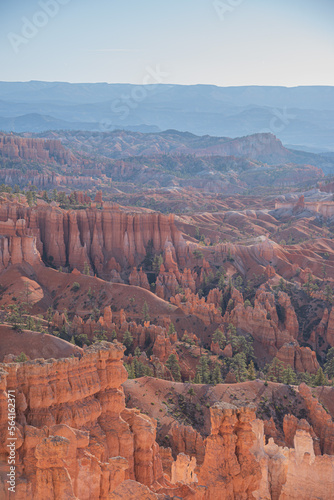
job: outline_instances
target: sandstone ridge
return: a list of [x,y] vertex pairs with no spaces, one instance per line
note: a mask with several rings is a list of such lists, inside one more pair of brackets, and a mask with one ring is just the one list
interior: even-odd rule
[[[78,357],[53,360],[39,360],[1,365],[0,383],[1,427],[1,462],[7,463],[6,432],[7,423],[6,414],[8,390],[14,390],[16,402],[17,500],[65,499],[93,500],[141,498],[164,499],[174,497],[197,500],[208,500],[220,498],[277,500],[318,498],[328,500],[334,489],[334,457],[330,455],[315,455],[311,427],[306,423],[298,426],[290,438],[294,440],[294,448],[281,448],[272,439],[265,445],[263,421],[256,419],[254,406],[239,407],[223,402],[216,403],[210,410],[211,430],[204,442],[204,456],[196,466],[196,457],[191,458],[184,454],[177,456],[175,460],[156,444],[156,422],[138,410],[125,408],[122,384],[127,377],[122,361],[124,347],[117,343],[100,342],[87,348]],[[5,467],[1,467],[0,498],[9,499],[5,483]],[[301,387],[302,396],[312,405],[310,395]],[[171,476],[163,472],[169,462]]]

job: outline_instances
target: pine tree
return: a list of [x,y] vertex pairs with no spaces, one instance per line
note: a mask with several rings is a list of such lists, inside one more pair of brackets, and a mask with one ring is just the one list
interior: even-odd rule
[[160,271],[161,266],[163,263],[163,259],[162,255],[155,255],[153,260],[152,267],[153,271],[158,275]]
[[173,377],[175,381],[181,381],[181,376],[180,367],[179,365],[175,354],[171,354],[167,360],[166,363],[166,367],[170,370]]
[[284,384],[289,385],[293,385],[297,384],[297,379],[296,375],[294,371],[290,365],[288,365],[286,369],[283,370],[283,372],[282,379]]
[[310,373],[306,372],[304,373],[299,373],[298,376],[298,383],[302,383],[303,382],[307,385],[309,386],[313,386],[314,384],[315,375],[311,375]]
[[27,329],[33,331],[31,330],[35,330],[36,327],[34,319],[30,316],[28,315],[26,318],[26,325]]
[[17,358],[16,356],[15,362],[21,362],[19,363],[23,362],[22,363],[27,361],[28,359],[28,358],[24,352],[21,352],[19,356]]
[[175,328],[173,323],[170,323],[168,331],[168,335],[170,335],[176,332]]
[[143,376],[143,374],[142,363],[137,359],[139,358],[135,357],[132,364],[135,378],[139,378]]
[[275,382],[282,382],[284,381],[284,371],[285,369],[283,363],[275,357],[272,362],[268,367],[267,374],[268,380]]
[[218,384],[222,383],[222,379],[220,365],[217,363],[216,362],[212,371],[211,378],[211,382],[214,384]]
[[43,200],[47,202],[51,201],[50,200],[49,197],[47,193],[48,192],[44,190],[42,196]]
[[219,278],[218,284],[218,288],[221,290],[223,290],[225,287],[225,278],[224,274],[221,274]]
[[52,200],[56,202],[58,198],[58,194],[56,189],[57,188],[53,189],[51,197]]
[[281,291],[284,291],[286,287],[286,285],[285,280],[281,277],[279,281],[279,285],[278,286]]
[[53,310],[50,306],[47,311],[46,320],[47,318],[48,326],[48,330],[52,329],[51,328],[51,324],[53,319]]
[[94,342],[96,342],[107,341],[108,339],[105,331],[102,325],[101,325],[99,329],[94,331],[95,335],[96,334],[93,338]]
[[[208,384],[210,383],[210,372],[208,362],[208,358],[205,356],[201,356],[197,368],[196,375],[198,374],[197,380],[198,380],[202,381],[199,383]],[[196,381],[196,377],[195,375],[195,379]]]
[[111,340],[113,340],[117,339],[117,334],[115,330],[115,328],[111,333]]
[[129,330],[126,330],[123,336],[123,343],[127,349],[130,349],[133,343],[133,338]]
[[17,305],[13,304],[8,306],[8,310],[10,311],[10,315],[7,317],[7,321],[13,325],[12,327],[14,330],[21,331],[22,329],[22,325],[24,322],[21,309]]
[[255,380],[256,376],[256,370],[255,372],[254,362],[251,360],[248,366],[248,379],[251,380]]
[[331,379],[334,379],[334,347],[330,348],[327,354],[327,358],[326,362],[324,366],[326,375]]
[[129,363],[125,363],[124,365],[128,373],[128,378],[130,379],[134,379],[135,377],[134,369],[133,364]]
[[149,310],[149,308],[147,303],[145,300],[142,310],[143,320],[146,321],[150,321]]
[[314,284],[314,280],[312,274],[310,273],[309,272],[308,277],[306,282],[303,286],[303,288],[305,288],[308,295],[310,295],[312,290],[316,289],[318,285]]
[[135,348],[134,355],[134,356],[139,357],[141,354],[140,348],[138,346]]
[[238,353],[233,356],[233,357],[230,364],[230,368],[234,370],[237,381],[240,382],[245,381],[247,378],[248,374],[246,362],[246,357],[244,353]]
[[33,195],[32,191],[28,191],[27,190],[26,195],[27,202],[29,206],[30,208],[33,204]]
[[321,367],[320,367],[317,372],[315,379],[315,385],[318,386],[322,386],[327,385],[327,379]]
[[90,275],[90,269],[89,265],[85,260],[83,274],[88,275]]
[[218,329],[214,332],[213,339],[214,343],[218,343],[221,349],[225,349],[224,348],[226,345],[226,338],[222,331]]
[[326,301],[330,303],[331,305],[333,302],[333,294],[332,287],[330,285],[326,285],[325,288],[325,295]]
[[243,280],[241,276],[239,274],[236,279],[236,287],[239,291],[240,289],[243,284]]
[[[81,347],[83,347],[83,345],[89,345],[90,343],[87,334],[78,334],[80,335],[76,335],[75,338],[76,344],[80,346]],[[63,332],[60,333],[64,336],[67,335],[66,329],[64,324],[63,328],[66,330]]]
[[203,253],[199,249],[195,249],[192,253],[193,253],[194,258],[198,261],[203,259],[204,257]]

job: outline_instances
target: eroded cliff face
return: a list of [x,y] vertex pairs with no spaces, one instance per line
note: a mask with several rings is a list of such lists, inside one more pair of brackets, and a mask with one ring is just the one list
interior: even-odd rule
[[[139,498],[160,499],[175,497],[196,500],[208,500],[222,498],[233,500],[246,500],[329,499],[334,491],[334,456],[315,454],[314,430],[307,422],[290,418],[285,421],[285,433],[292,448],[280,448],[272,439],[265,445],[263,421],[256,419],[254,406],[238,408],[231,404],[217,403],[210,409],[211,421],[210,435],[203,441],[200,436],[193,436],[181,451],[182,439],[188,440],[189,432],[175,428],[175,436],[180,435],[180,447],[174,439],[178,454],[174,461],[170,450],[160,449],[156,441],[156,422],[136,409],[125,409],[124,394],[121,385],[127,377],[122,361],[124,347],[117,343],[102,342],[85,349],[80,357],[0,364],[0,426],[1,430],[0,455],[1,464],[6,464],[9,451],[7,445],[7,395],[9,390],[15,391],[16,411],[16,499],[21,500],[87,500],[126,500]],[[0,497],[10,499],[6,485],[6,465],[2,465],[0,472]],[[314,405],[314,429],[319,432],[319,410],[302,385],[299,392]],[[322,436],[324,445],[329,452],[327,436]]]
[[315,455],[312,434],[312,428],[306,422],[294,430],[293,448],[279,447],[271,437],[266,445],[264,434],[264,422],[255,418],[254,407],[237,408],[233,405],[224,403],[217,403],[210,409],[211,417],[211,433],[205,442],[205,454],[203,466],[200,468],[198,482],[207,486],[206,499],[225,498],[230,499],[286,500],[297,499],[310,500],[316,498],[328,500],[334,496],[334,455]]
[[333,471],[334,457],[327,455],[315,456],[312,436],[308,430],[297,429],[294,438],[294,448],[279,447],[271,437],[266,445],[263,434],[263,422],[255,419],[252,423],[253,434],[257,437],[253,445],[252,452],[261,468],[261,479],[257,489],[253,494],[253,498],[264,500],[294,500],[301,499],[310,500],[316,498],[328,500],[334,495],[334,475]]
[[275,207],[276,209],[291,210],[295,211],[299,209],[304,209],[314,213],[319,214],[325,218],[333,217],[334,211],[334,203],[330,201],[309,202],[305,202],[301,203],[302,196],[296,204],[292,203],[288,203],[276,202]]
[[244,408],[239,410],[233,405],[225,403],[217,403],[210,409],[211,419],[211,434],[206,440],[204,461],[199,473],[199,484],[206,485],[208,489],[207,496],[208,500],[220,498],[232,499],[237,498],[252,498],[252,493],[257,489],[261,476],[260,465],[250,451],[255,439],[250,422],[255,419],[255,408]]
[[80,175],[76,176],[72,175],[62,175],[51,172],[41,173],[36,170],[30,170],[26,173],[19,169],[9,168],[2,168],[0,171],[0,181],[5,184],[14,185],[16,184],[25,186],[31,184],[42,189],[48,189],[61,187],[65,187],[75,189],[81,188],[82,189],[90,189],[94,187],[99,187],[104,182],[109,182],[103,175],[101,180],[92,177]]
[[181,232],[176,229],[173,215],[165,216],[157,213],[139,214],[132,214],[119,210],[117,206],[105,207],[102,211],[96,208],[66,211],[56,207],[51,207],[46,204],[35,208],[30,208],[19,204],[3,203],[0,207],[0,234],[7,236],[34,236],[36,240],[36,246],[42,256],[47,260],[57,266],[69,266],[83,270],[86,262],[99,275],[110,278],[111,273],[140,263],[150,249],[158,253],[164,253],[166,261],[172,261],[177,269],[176,261],[183,265],[189,252],[187,245],[182,236]]
[[0,136],[0,156],[6,158],[15,160],[16,159],[31,160],[46,163],[54,161],[61,163],[69,163],[74,161],[75,159],[74,155],[68,150],[64,148],[60,140],[48,140],[33,138],[24,138],[11,135],[2,134]]
[[0,236],[0,272],[12,265],[21,264],[25,262],[33,266],[42,265],[41,257],[36,246],[36,238],[31,236],[16,236],[4,237]]
[[[125,409],[124,394],[121,385],[128,377],[122,362],[123,348],[119,343],[100,343],[85,350],[81,358],[70,358],[58,360],[37,360],[22,364],[12,363],[1,366],[1,463],[6,465],[8,456],[7,439],[7,403],[6,392],[11,389],[15,390],[16,406],[16,443],[17,487],[15,499],[34,500],[77,498],[81,500],[104,499],[125,479],[136,480],[148,486],[161,482],[160,486],[165,485],[164,481],[158,446],[155,441],[155,422],[138,411]],[[6,485],[5,467],[1,469],[0,497],[9,498]]]

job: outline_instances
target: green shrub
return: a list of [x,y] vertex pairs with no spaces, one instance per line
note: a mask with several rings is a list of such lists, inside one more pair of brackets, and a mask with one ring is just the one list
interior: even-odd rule
[[77,292],[80,288],[80,284],[78,282],[74,282],[71,289],[72,291]]
[[27,361],[28,359],[28,358],[24,352],[21,352],[19,356],[15,359],[15,362],[19,362],[22,363]]

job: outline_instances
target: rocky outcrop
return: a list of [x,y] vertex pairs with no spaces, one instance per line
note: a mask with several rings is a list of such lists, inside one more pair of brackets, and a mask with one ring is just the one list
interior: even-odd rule
[[316,357],[316,353],[308,347],[300,347],[296,341],[292,342],[286,343],[277,351],[276,357],[285,364],[290,366],[294,369],[299,372],[305,372],[313,374],[316,374],[319,368],[320,367]]
[[219,324],[222,320],[221,311],[214,303],[206,301],[204,297],[199,298],[198,294],[194,294],[190,289],[186,289],[183,294],[177,294],[173,297],[170,298],[170,302],[175,305],[181,309],[187,314],[194,314],[204,322],[204,324],[209,325],[213,323],[217,323]]
[[162,266],[156,280],[156,287],[155,291],[158,297],[165,299],[169,298],[175,295],[179,286],[179,282],[174,272],[173,271],[165,272],[164,266]]
[[252,498],[252,493],[258,489],[261,477],[261,468],[255,457],[250,451],[256,440],[251,424],[255,417],[255,408],[244,408],[238,409],[233,405],[226,403],[217,403],[210,409],[211,425],[211,432],[205,443],[205,452],[204,461],[198,475],[198,484],[207,486],[207,496],[208,500],[220,498],[232,499],[237,498]]
[[25,262],[31,265],[31,266],[42,265],[41,257],[36,246],[36,238],[31,236],[12,236],[6,237],[0,236],[0,272],[12,265],[21,264]]
[[231,323],[239,329],[252,335],[254,339],[258,341],[267,348],[270,355],[275,356],[278,350],[287,342],[293,342],[297,339],[299,329],[297,317],[288,295],[283,292],[279,292],[276,304],[275,297],[271,292],[266,292],[261,286],[255,295],[254,307],[249,306],[245,307],[244,301],[241,293],[234,288],[232,292],[233,310],[225,312],[224,320],[227,324]]
[[131,480],[126,480],[119,485],[108,497],[108,500],[139,500],[137,499],[146,500],[157,500],[160,498],[147,487],[135,481]]
[[324,351],[327,346],[334,347],[334,308],[332,308],[330,312],[326,307],[324,310],[323,316],[319,324],[315,330],[312,334],[311,339],[314,343],[318,349]]
[[295,500],[299,499],[310,500],[317,498],[325,500],[330,499],[334,490],[334,478],[333,469],[334,457],[326,455],[322,456],[314,456],[313,440],[308,430],[298,429],[294,435],[294,448],[283,448],[279,446],[270,438],[268,444],[265,445],[263,429],[263,422],[255,419],[252,423],[252,428],[256,439],[252,448],[252,452],[261,467],[261,479],[257,489],[253,493],[253,498],[264,500]]
[[[211,433],[205,440],[190,427],[175,427],[169,430],[171,444],[184,451],[172,459],[171,450],[164,450],[162,462],[156,438],[156,422],[136,409],[126,409],[121,384],[128,377],[122,363],[123,348],[119,343],[101,342],[83,350],[78,358],[42,360],[0,365],[0,457],[2,465],[6,463],[10,451],[7,445],[7,397],[15,391],[16,415],[16,499],[21,500],[60,500],[64,499],[83,500],[183,498],[189,500],[236,499],[282,500],[303,498],[307,500],[332,498],[328,494],[334,491],[334,456],[320,454],[316,447],[316,435],[320,435],[321,451],[332,452],[331,418],[324,419],[325,410],[314,400],[307,386],[300,386],[299,391],[311,415],[312,427],[305,421],[296,421],[295,417],[286,418],[284,422],[285,439],[290,448],[279,447],[272,439],[265,446],[263,421],[255,419],[255,407],[239,407],[225,403],[217,403],[210,409]],[[6,485],[6,466],[0,469],[0,496],[6,500],[10,498]],[[170,471],[172,484],[164,473],[164,469]],[[105,311],[106,322],[109,311]]]
[[[1,365],[1,410],[6,406],[6,393],[8,389],[15,389],[16,405],[17,498],[30,500],[77,498],[81,500],[104,499],[126,478],[134,479],[150,486],[154,483],[165,486],[158,446],[155,442],[155,424],[151,419],[135,410],[125,410],[124,395],[121,386],[128,376],[122,363],[123,347],[119,344],[101,343],[87,348],[81,357],[56,360],[37,360],[22,364],[16,363]],[[6,464],[8,453],[5,430],[7,426],[6,411],[1,411],[1,461]],[[1,472],[0,491],[3,499],[7,499],[4,477]]]
[[62,164],[74,162],[75,158],[73,154],[63,146],[60,140],[49,140],[33,138],[24,138],[12,135],[13,134],[7,135],[0,132],[0,156],[13,160],[18,159],[38,161],[38,162],[45,163],[52,161],[56,161]]
[[190,457],[182,453],[180,453],[177,457],[176,461],[172,463],[171,474],[171,482],[174,484],[180,482],[185,484],[189,484],[194,483],[198,481],[197,477],[195,473],[196,465],[196,460],[193,456],[190,460]]
[[[74,189],[90,189],[101,186],[102,183],[107,184],[111,182],[104,176],[101,178],[79,175],[76,176],[72,175],[61,175],[54,172],[47,172],[41,173],[38,171],[33,169],[26,173],[19,169],[9,168],[0,169],[0,181],[5,184],[12,185],[17,184],[21,186],[33,185],[41,189],[47,189],[63,187]],[[91,200],[86,199],[78,197],[78,203],[89,203]]]
[[160,328],[160,332],[158,332],[154,342],[153,349],[153,354],[163,363],[165,363],[170,355],[171,354],[176,350],[172,348],[172,342],[170,336],[167,335],[165,330]]
[[289,203],[275,202],[275,209],[285,210],[290,211],[288,210],[293,210],[293,212],[304,210],[318,214],[326,218],[331,218],[334,214],[334,203],[329,201],[306,202],[300,198],[297,203]]
[[299,393],[302,398],[309,413],[309,419],[316,434],[320,440],[320,447],[323,454],[334,455],[334,423],[331,416],[319,402],[317,399],[312,396],[312,390],[304,383],[299,386]]
[[203,463],[205,450],[204,442],[203,438],[200,433],[195,430],[192,426],[184,425],[175,422],[170,428],[168,432],[169,440],[171,448],[175,457],[177,456],[177,453],[182,453],[191,457],[196,458],[197,464],[200,465]]
[[312,426],[304,419],[298,420],[294,415],[288,414],[290,415],[285,415],[283,422],[283,428],[285,443],[289,448],[294,448],[294,439],[296,435],[297,430],[303,430],[308,432],[311,436],[313,440],[313,447],[315,455],[321,455],[320,442],[319,438],[314,431]]
[[177,268],[173,267],[168,271],[165,270],[165,266],[163,264],[158,275],[156,281],[156,287],[155,291],[158,296],[166,300],[173,296],[177,293],[178,289],[190,289],[192,293],[196,293],[196,284],[197,274],[190,269],[185,268],[183,272]]
[[205,442],[205,453],[204,462],[198,473],[199,484],[207,487],[206,496],[208,500],[220,498],[232,499],[285,500],[296,499],[311,500],[318,498],[324,500],[331,498],[334,491],[334,476],[333,471],[334,457],[327,455],[315,455],[312,428],[304,421],[300,421],[293,430],[291,448],[277,446],[272,438],[265,444],[263,420],[255,419],[254,407],[238,408],[228,403],[217,403],[210,409],[211,423],[211,430],[210,435]]
[[[299,372],[317,373],[319,366],[316,356],[316,352],[312,351],[309,347],[300,347],[297,340],[299,329],[298,319],[289,297],[285,292],[279,291],[276,300],[273,292],[268,292],[261,286],[256,293],[254,307],[249,305],[245,307],[245,303],[241,294],[237,289],[233,289],[231,296],[233,306],[231,310],[226,312],[223,319],[225,324],[231,323],[237,328],[247,333],[251,334],[253,338],[264,346],[269,354],[273,357],[277,357],[282,362]],[[331,331],[328,316],[321,322],[326,330],[326,318],[329,326],[327,329],[329,339]]]
[[142,268],[139,269],[139,271],[135,268],[134,268],[131,273],[129,277],[129,281],[130,285],[133,285],[141,287],[145,289],[150,290],[150,288],[148,280],[146,273],[143,272]]
[[0,234],[7,236],[14,236],[18,234],[35,236],[37,248],[45,259],[57,266],[64,266],[69,265],[82,271],[86,263],[90,264],[94,271],[105,277],[110,277],[110,273],[114,270],[119,271],[127,267],[137,265],[144,259],[148,251],[159,253],[163,252],[166,265],[173,266],[177,269],[177,263],[184,266],[189,250],[181,234],[175,227],[173,215],[165,216],[157,213],[131,214],[119,210],[117,206],[104,206],[103,210],[96,208],[66,211],[46,204],[36,208],[30,208],[19,204],[3,203],[0,207]]

